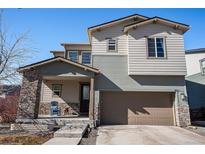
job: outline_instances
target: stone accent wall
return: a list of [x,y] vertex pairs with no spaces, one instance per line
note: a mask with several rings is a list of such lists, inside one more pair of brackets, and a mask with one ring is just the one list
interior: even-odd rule
[[[58,116],[66,116],[75,115],[79,115],[80,113],[80,103],[60,103],[58,104],[60,109],[60,115]],[[39,108],[39,115],[44,115],[49,116],[50,114],[50,103],[47,103],[41,102]]]
[[42,78],[37,69],[33,69],[31,70],[25,71],[23,74],[23,80],[21,89],[20,96],[19,106],[17,114],[17,119],[26,118],[30,119],[37,118],[38,114],[38,110],[40,99],[40,93],[42,81]]
[[100,125],[100,91],[94,91],[94,120],[96,121],[96,125]]
[[39,108],[39,113],[37,114],[42,115],[50,115],[50,104],[48,103],[40,103]]
[[176,125],[179,126],[183,127],[187,126],[191,124],[190,117],[189,106],[187,101],[186,98],[182,99],[182,95],[184,95],[184,93],[179,91],[178,90],[175,94],[175,109],[176,121]]

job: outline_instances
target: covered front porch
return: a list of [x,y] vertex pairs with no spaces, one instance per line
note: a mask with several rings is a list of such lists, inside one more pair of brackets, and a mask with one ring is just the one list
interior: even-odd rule
[[94,82],[93,78],[87,77],[69,77],[49,76],[43,76],[42,78],[41,93],[40,101],[39,105],[38,118],[47,118],[51,117],[54,118],[56,117],[61,118],[65,118],[67,117],[72,118],[79,117],[83,118],[85,117],[89,117],[89,110],[91,113],[90,104],[92,102],[93,94],[93,86]]
[[23,73],[23,81],[21,90],[20,97],[19,109],[17,115],[17,121],[30,121],[34,119],[38,120],[43,121],[51,119],[61,119],[74,118],[87,118],[93,121],[94,119],[94,80],[95,76],[99,73],[99,70],[61,57],[56,57],[50,59],[33,64],[29,65],[19,69],[19,72]]

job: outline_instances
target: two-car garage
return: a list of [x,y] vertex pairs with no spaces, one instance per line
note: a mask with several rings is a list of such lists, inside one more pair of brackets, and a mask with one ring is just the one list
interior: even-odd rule
[[173,102],[174,94],[170,92],[117,92],[105,91],[100,94],[101,99],[100,108],[100,116],[101,124],[107,125],[105,124],[130,125],[174,125],[175,121]]

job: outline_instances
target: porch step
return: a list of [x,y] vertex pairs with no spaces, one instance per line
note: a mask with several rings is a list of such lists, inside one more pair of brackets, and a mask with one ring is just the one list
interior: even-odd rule
[[53,138],[44,143],[43,145],[78,145],[81,140],[81,138],[68,138],[57,137]]
[[[44,124],[46,125],[47,123],[47,125],[53,123],[60,126],[63,126],[68,124],[72,125],[79,124],[89,124],[90,127],[93,127],[93,120],[89,120],[89,118],[57,118],[52,117],[48,118],[40,118],[36,119],[35,118],[35,123]],[[27,124],[33,123],[34,121],[33,119],[16,119],[16,123],[20,123]]]
[[73,120],[66,120],[65,123],[67,125],[86,125],[90,123],[90,120],[75,120],[71,119]]
[[56,137],[60,138],[58,137],[67,138],[82,138],[88,127],[88,124],[66,124],[68,125],[64,126],[60,129],[54,133],[54,138]]

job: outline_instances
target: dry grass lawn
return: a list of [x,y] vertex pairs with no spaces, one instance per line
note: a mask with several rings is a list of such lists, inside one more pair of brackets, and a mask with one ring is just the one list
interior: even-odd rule
[[33,135],[27,134],[29,135],[23,134],[24,135],[20,134],[18,134],[20,135],[16,134],[2,135],[4,134],[0,135],[0,144],[9,145],[40,145],[47,141],[54,136],[52,135],[54,134],[40,135]]

